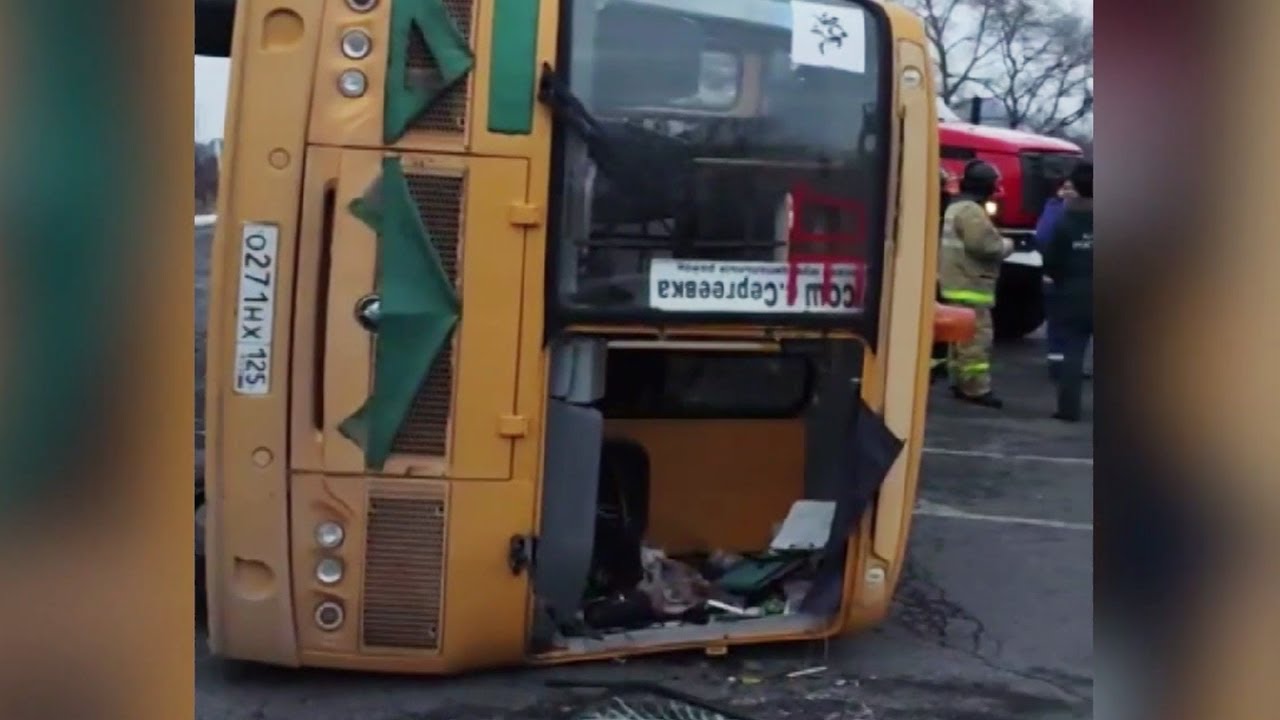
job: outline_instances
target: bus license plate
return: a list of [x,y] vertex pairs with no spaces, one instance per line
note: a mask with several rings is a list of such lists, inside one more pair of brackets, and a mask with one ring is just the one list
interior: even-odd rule
[[256,396],[266,395],[270,390],[274,305],[278,272],[277,265],[278,227],[270,224],[246,223],[243,228],[239,262],[239,287],[235,350],[234,389],[237,394]]

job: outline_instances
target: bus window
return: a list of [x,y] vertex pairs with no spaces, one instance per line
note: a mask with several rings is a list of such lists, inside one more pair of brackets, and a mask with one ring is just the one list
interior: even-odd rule
[[[606,384],[610,391],[603,400],[602,409],[606,416],[618,418],[636,417],[673,419],[702,418],[794,418],[807,408],[814,389],[815,371],[810,359],[799,355],[678,352],[674,353],[649,350],[616,350],[609,353]],[[743,394],[743,387],[758,388],[758,392]]]
[[[883,235],[890,110],[885,76],[878,71],[886,27],[872,18],[863,18],[856,43],[866,58],[859,69],[793,64],[789,4],[780,0],[745,0],[733,3],[687,0],[652,4],[676,14],[691,30],[666,35],[712,49],[693,54],[694,67],[652,66],[651,52],[690,55],[642,32],[608,34],[609,52],[599,47],[611,21],[605,12],[616,4],[575,3],[566,88],[600,126],[597,139],[566,130],[560,155],[561,175],[552,182],[559,203],[553,297],[567,320],[614,319],[680,321],[697,315],[739,322],[755,318],[826,314],[826,323],[847,323],[873,305],[878,281],[873,267]],[[778,293],[804,262],[832,262],[846,294],[831,304],[826,293]],[[632,92],[629,80],[643,73],[684,72],[700,79],[696,95]],[[799,196],[839,198],[795,214]],[[820,248],[799,247],[792,224],[813,235]],[[823,271],[805,264],[799,281],[820,284]]]

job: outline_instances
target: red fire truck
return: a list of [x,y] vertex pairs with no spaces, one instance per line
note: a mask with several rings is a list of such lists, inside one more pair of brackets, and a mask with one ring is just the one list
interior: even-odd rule
[[954,178],[958,178],[969,160],[981,159],[995,166],[1001,174],[1001,187],[996,198],[988,204],[988,209],[1002,233],[1015,242],[1015,252],[1005,261],[998,284],[993,320],[997,338],[1020,338],[1039,327],[1044,319],[1042,284],[1042,257],[1030,244],[1037,220],[1046,202],[1083,153],[1080,147],[1067,141],[1020,131],[965,122],[939,99],[938,103],[941,165]]

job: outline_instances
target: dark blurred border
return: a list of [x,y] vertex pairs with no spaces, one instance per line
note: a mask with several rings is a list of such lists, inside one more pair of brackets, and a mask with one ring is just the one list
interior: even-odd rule
[[1280,4],[1272,2],[1211,3],[1148,0],[1098,5],[1097,159],[1100,167],[1098,305],[1097,379],[1095,547],[1099,717],[1204,718],[1264,718],[1280,714],[1280,651],[1262,652],[1250,642],[1280,624],[1280,585],[1272,555],[1277,543],[1280,430],[1276,328],[1279,204],[1271,180],[1280,158],[1274,125],[1280,102],[1274,33],[1280,26]]
[[1192,561],[1197,525],[1190,502],[1172,478],[1178,464],[1154,433],[1146,408],[1151,365],[1158,361],[1148,321],[1177,294],[1169,274],[1180,265],[1179,255],[1195,251],[1188,228],[1207,182],[1178,171],[1186,154],[1168,149],[1193,147],[1205,119],[1196,110],[1209,94],[1196,67],[1212,58],[1212,39],[1202,31],[1212,14],[1203,3],[1147,0],[1095,6],[1097,67],[1096,159],[1101,171],[1097,186],[1100,233],[1096,271],[1099,313],[1096,347],[1095,586],[1098,714],[1113,718],[1120,700],[1129,711],[1154,710],[1176,665],[1177,621],[1189,582],[1197,574]]
[[192,535],[192,250],[192,5],[162,0],[86,3],[69,0],[0,4],[0,88],[7,98],[0,110],[0,211],[7,222],[0,246],[0,564],[5,592],[0,595],[0,718],[129,718],[174,720],[193,716]]

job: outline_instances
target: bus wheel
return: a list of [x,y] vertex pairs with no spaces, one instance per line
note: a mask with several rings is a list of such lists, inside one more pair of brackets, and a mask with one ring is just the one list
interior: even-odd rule
[[1023,338],[1041,326],[1045,318],[1041,273],[1039,268],[1006,263],[1002,268],[996,291],[996,305],[992,310],[993,331],[996,340],[1014,340]]

